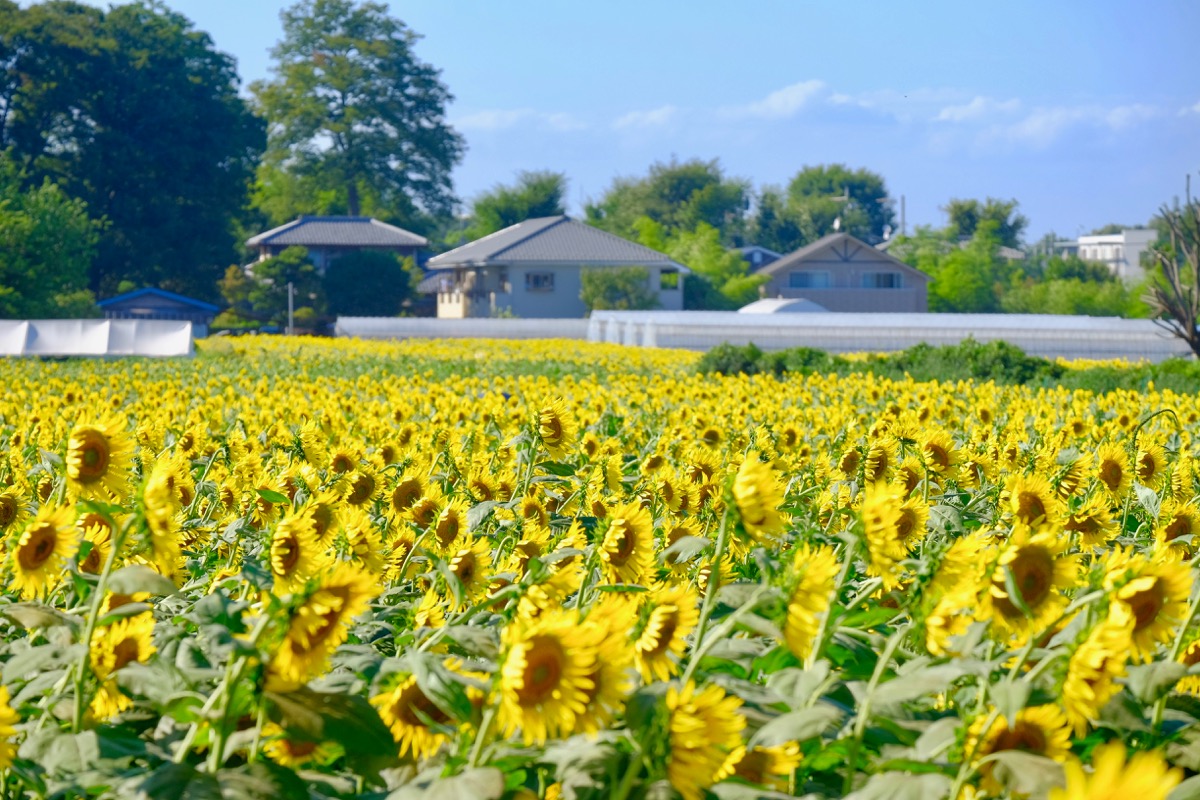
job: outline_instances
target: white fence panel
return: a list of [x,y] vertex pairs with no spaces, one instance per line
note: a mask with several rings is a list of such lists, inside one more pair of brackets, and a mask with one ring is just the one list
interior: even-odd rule
[[0,356],[150,356],[155,357],[190,356],[194,354],[191,322],[158,320],[36,320],[22,321],[0,320]]

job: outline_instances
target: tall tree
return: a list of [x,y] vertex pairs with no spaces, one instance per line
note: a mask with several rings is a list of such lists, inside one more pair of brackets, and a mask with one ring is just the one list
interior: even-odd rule
[[1160,324],[1178,338],[1185,342],[1196,356],[1200,356],[1200,199],[1191,196],[1189,176],[1184,205],[1177,202],[1173,207],[1163,206],[1155,222],[1164,232],[1151,252],[1156,269],[1150,286],[1144,299]]
[[473,204],[471,223],[461,236],[469,240],[481,237],[528,219],[566,214],[565,205],[567,182],[565,174],[551,171],[519,171],[515,186],[498,185],[476,198]]
[[852,170],[842,164],[806,166],[793,177],[787,188],[788,211],[810,238],[821,238],[837,229],[873,243],[883,240],[885,227],[893,224],[894,214],[883,177],[864,168]]
[[86,202],[91,215],[105,220],[90,276],[92,289],[110,294],[122,280],[153,285],[211,298],[222,269],[237,254],[232,225],[247,203],[249,185],[264,142],[263,127],[238,94],[239,81],[232,58],[215,50],[209,36],[159,2],[143,2],[103,9],[61,0],[18,9],[9,2],[0,7],[0,143],[12,147],[33,185],[49,178],[70,195]]
[[586,206],[587,219],[593,225],[630,239],[638,238],[637,225],[639,218],[646,217],[665,228],[669,234],[694,230],[702,222],[716,229],[726,245],[740,244],[750,190],[747,180],[725,177],[718,160],[706,161],[695,159],[683,162],[673,159],[668,163],[658,162],[652,165],[646,178],[618,178],[598,201]]
[[445,122],[445,109],[452,97],[441,81],[439,71],[418,59],[412,48],[419,37],[399,20],[389,16],[385,4],[347,0],[301,0],[281,13],[284,36],[271,52],[276,61],[273,80],[251,86],[261,115],[268,121],[268,147],[260,178],[259,199],[276,223],[301,213],[338,211],[352,215],[368,212],[416,229],[424,228],[422,217],[447,213],[453,204],[450,173],[464,153],[463,139]]
[[1028,225],[1028,219],[1017,211],[1019,203],[1015,199],[1004,201],[989,197],[982,203],[976,199],[951,199],[944,209],[949,216],[950,227],[953,233],[961,240],[969,239],[975,235],[977,229],[985,222],[994,223],[996,235],[1002,245],[1014,248],[1021,247],[1023,234]]

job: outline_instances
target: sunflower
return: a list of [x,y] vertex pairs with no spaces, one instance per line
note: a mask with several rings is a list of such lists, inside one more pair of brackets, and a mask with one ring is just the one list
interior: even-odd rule
[[101,516],[93,512],[89,512],[76,519],[76,526],[82,533],[83,540],[90,545],[89,553],[77,563],[80,571],[96,575],[100,574],[108,560],[111,549],[112,526]]
[[1112,499],[1121,500],[1131,487],[1132,481],[1132,473],[1129,467],[1128,454],[1122,446],[1113,442],[1106,442],[1098,448],[1095,463],[1097,478]]
[[585,624],[598,626],[597,639],[597,659],[589,675],[592,685],[587,691],[587,711],[579,719],[579,728],[589,734],[599,733],[621,712],[632,685],[631,675],[630,634],[637,616],[636,602],[628,596],[619,594],[605,594],[592,607]]
[[647,683],[657,680],[668,681],[677,670],[678,663],[686,649],[686,638],[699,622],[698,597],[694,591],[684,586],[670,586],[656,589],[648,599],[649,614],[640,633],[634,641],[634,654],[636,666]]
[[347,639],[349,622],[367,609],[369,603],[378,593],[379,587],[373,576],[343,562],[323,575],[319,586],[292,610],[284,638],[272,658],[272,672],[288,684],[302,684],[323,673],[334,650]]
[[1121,604],[1114,604],[1106,618],[1093,628],[1086,638],[1071,655],[1060,695],[1063,708],[1077,735],[1082,736],[1086,731],[1089,722],[1097,717],[1102,707],[1122,688],[1114,681],[1126,674],[1126,666],[1132,647],[1131,637],[1133,618]]
[[[1002,715],[982,714],[970,728],[965,747],[972,760],[979,761],[1000,752],[1019,751],[1063,762],[1071,751],[1071,732],[1063,712],[1058,706],[1050,704],[1020,709],[1011,725]],[[988,762],[980,765],[981,787],[988,795],[1001,795],[1005,789],[994,773],[994,763]]]
[[439,510],[433,525],[433,535],[434,541],[442,553],[451,553],[459,548],[467,530],[466,509],[461,501],[456,499],[449,502]]
[[269,562],[276,594],[295,592],[303,588],[309,579],[317,575],[329,565],[324,549],[317,544],[311,517],[301,514],[293,514],[280,521],[271,537],[269,549]]
[[1062,514],[1062,504],[1047,479],[1036,475],[1012,475],[1007,481],[1001,498],[1006,511],[1018,522],[1027,526],[1034,526],[1044,524],[1053,526],[1060,523]]
[[607,530],[601,543],[600,553],[606,578],[613,583],[639,583],[653,569],[653,523],[647,510],[637,502],[624,504],[612,510]]
[[314,538],[318,546],[323,549],[327,549],[332,543],[334,535],[338,529],[339,515],[338,503],[339,499],[335,492],[326,491],[318,494],[310,499],[296,512],[298,516],[308,520]]
[[12,589],[18,590],[24,599],[32,599],[47,593],[56,587],[63,578],[66,561],[75,555],[78,549],[80,534],[73,524],[72,509],[65,507],[43,506],[18,539],[15,546],[10,545],[9,566],[13,575],[10,585]]
[[415,476],[405,476],[400,479],[389,495],[389,510],[394,520],[398,520],[406,517],[412,508],[425,493],[425,487],[420,478]]
[[929,609],[925,617],[926,647],[931,654],[941,656],[948,654],[951,638],[966,633],[974,617],[974,607],[982,578],[979,562],[986,546],[982,534],[973,534],[956,539],[943,556],[937,570],[922,596],[922,601]]
[[[1189,644],[1180,655],[1178,660],[1187,667],[1191,668],[1200,663],[1200,639],[1196,639]],[[1178,692],[1200,696],[1200,675],[1189,675],[1179,680],[1175,687]]]
[[377,574],[383,571],[385,564],[383,553],[383,546],[379,532],[369,516],[357,507],[351,506],[341,516],[341,525],[349,550],[350,559],[359,564],[368,571]]
[[295,768],[310,765],[327,765],[341,756],[344,751],[340,744],[330,741],[317,741],[305,736],[294,736],[277,724],[269,722],[263,726],[262,734],[264,739],[263,752],[275,763],[285,767]]
[[717,684],[709,683],[700,689],[690,680],[684,687],[668,687],[665,700],[669,715],[669,753],[667,772],[670,784],[686,800],[701,800],[707,788],[729,776],[744,753],[742,734],[746,720],[739,711],[742,701],[736,696],[728,696]]
[[384,578],[388,584],[395,584],[410,577],[416,568],[411,557],[416,544],[415,536],[411,530],[406,528],[402,530],[390,540],[386,561],[386,568]]
[[1141,484],[1157,490],[1167,476],[1167,463],[1165,451],[1162,447],[1156,444],[1149,444],[1139,449],[1134,461],[1134,472],[1137,479]]
[[1078,536],[1080,547],[1092,549],[1104,546],[1117,533],[1117,524],[1103,495],[1094,495],[1082,505],[1067,513],[1063,526],[1065,530]]
[[882,578],[884,589],[892,589],[900,583],[901,561],[907,556],[907,549],[899,531],[903,501],[899,492],[886,485],[875,485],[866,489],[860,511],[869,558],[867,571],[870,576]]
[[1105,586],[1113,595],[1114,601],[1125,608],[1132,619],[1131,639],[1135,657],[1145,662],[1151,661],[1157,645],[1170,640],[1187,615],[1187,607],[1192,585],[1191,573],[1188,567],[1171,558],[1163,557],[1149,558],[1140,554],[1134,555],[1117,546],[1110,554],[1106,564]]
[[1183,779],[1183,772],[1178,768],[1171,768],[1157,751],[1135,753],[1126,763],[1124,744],[1118,742],[1111,742],[1096,748],[1092,755],[1093,770],[1089,775],[1078,760],[1072,759],[1065,764],[1066,785],[1050,789],[1049,800],[1122,800],[1127,797],[1141,800],[1164,800]]
[[7,687],[0,684],[0,770],[7,770],[12,764],[18,748],[14,742],[17,735],[15,725],[20,722],[20,715],[10,706],[10,695]]
[[803,760],[797,742],[788,742],[783,744],[766,747],[757,746],[747,750],[737,762],[735,768],[735,775],[755,786],[761,786],[780,792],[786,792],[789,786],[789,780]]
[[10,486],[0,489],[0,536],[4,535],[10,530],[16,528],[18,524],[29,515],[21,501],[21,495],[15,487]]
[[749,451],[739,468],[733,483],[733,495],[742,526],[749,537],[760,542],[774,537],[782,533],[788,523],[788,517],[777,510],[784,500],[783,488],[771,467],[760,460],[757,452]]
[[377,478],[370,468],[363,467],[346,474],[344,482],[344,493],[343,498],[346,504],[353,507],[364,507],[370,504],[378,495],[379,484]]
[[551,458],[557,461],[565,459],[576,440],[577,430],[575,423],[566,410],[564,402],[560,399],[555,399],[540,409],[537,415],[535,429],[539,440]]
[[124,432],[126,425],[124,420],[113,419],[100,423],[75,425],[69,437],[65,461],[68,485],[76,496],[93,497],[103,500],[119,497],[129,477],[132,451],[132,444]]
[[421,688],[415,676],[403,676],[391,690],[375,696],[369,700],[378,711],[381,718],[391,731],[398,745],[401,758],[411,753],[412,758],[420,760],[433,756],[450,739],[450,735],[454,730],[449,716],[428,697]]
[[476,601],[486,593],[489,584],[491,561],[489,543],[487,539],[480,537],[470,541],[463,541],[449,556],[449,570],[460,582],[464,595],[464,602],[468,604]]
[[938,475],[945,479],[951,479],[955,476],[960,459],[959,454],[950,435],[942,430],[932,430],[925,435],[921,444],[921,452],[924,464],[928,471]]
[[1047,529],[1031,534],[1023,530],[1015,531],[996,563],[987,592],[981,600],[978,617],[982,621],[990,620],[1000,633],[1018,636],[1022,640],[1044,630],[1058,619],[1069,602],[1061,591],[1074,587],[1077,576],[1076,557],[1064,555],[1068,541]]
[[93,699],[91,709],[93,716],[102,720],[111,718],[131,705],[130,699],[121,691],[113,677],[114,673],[131,663],[145,663],[156,650],[153,641],[154,618],[152,614],[144,613],[120,619],[108,626],[96,630],[93,634],[89,651],[93,671],[101,683],[101,687]]
[[925,478],[925,470],[920,461],[915,456],[909,456],[901,461],[897,467],[895,477],[893,481],[904,497],[910,496]]
[[575,613],[556,608],[545,611],[535,620],[517,620],[505,628],[502,638],[504,654],[500,678],[499,721],[507,737],[513,737],[519,729],[526,745],[543,744],[550,738],[566,738],[579,727],[581,717],[587,713],[589,694],[594,688],[592,676],[596,668],[601,630],[594,626],[580,626]]
[[898,442],[892,436],[886,436],[873,440],[868,447],[863,469],[864,482],[874,483],[888,480],[895,469],[898,455]]
[[1200,509],[1192,502],[1182,502],[1173,499],[1169,499],[1162,504],[1155,533],[1156,540],[1160,547],[1170,548],[1188,556],[1195,553],[1200,543],[1197,539],[1200,535]]
[[798,659],[807,659],[816,643],[815,639],[820,627],[820,617],[828,612],[840,567],[836,552],[832,547],[802,544],[797,549],[792,561],[792,569],[794,584],[789,594],[784,629],[784,636],[787,646]]
[[180,481],[177,472],[179,465],[172,459],[159,457],[154,464],[143,488],[143,503],[146,523],[150,533],[151,560],[163,571],[173,573],[177,568],[181,552],[175,515],[181,510],[178,488]]

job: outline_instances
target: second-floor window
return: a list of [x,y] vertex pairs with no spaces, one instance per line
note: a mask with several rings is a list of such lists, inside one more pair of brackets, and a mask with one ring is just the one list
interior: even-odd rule
[[862,287],[869,289],[894,289],[903,287],[902,274],[895,272],[871,272],[862,274]]
[[526,290],[530,292],[552,292],[554,289],[554,273],[550,272],[530,272],[525,275]]
[[822,289],[831,287],[830,273],[827,271],[797,271],[789,273],[789,288],[798,289]]

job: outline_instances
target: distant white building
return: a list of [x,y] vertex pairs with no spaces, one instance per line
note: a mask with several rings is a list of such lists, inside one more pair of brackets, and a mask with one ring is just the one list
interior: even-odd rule
[[1085,261],[1104,263],[1119,278],[1127,282],[1141,281],[1145,273],[1141,263],[1142,255],[1157,238],[1157,230],[1148,229],[1127,229],[1115,234],[1098,234],[1079,237],[1077,241],[1055,242],[1056,251],[1062,254],[1074,253]]

